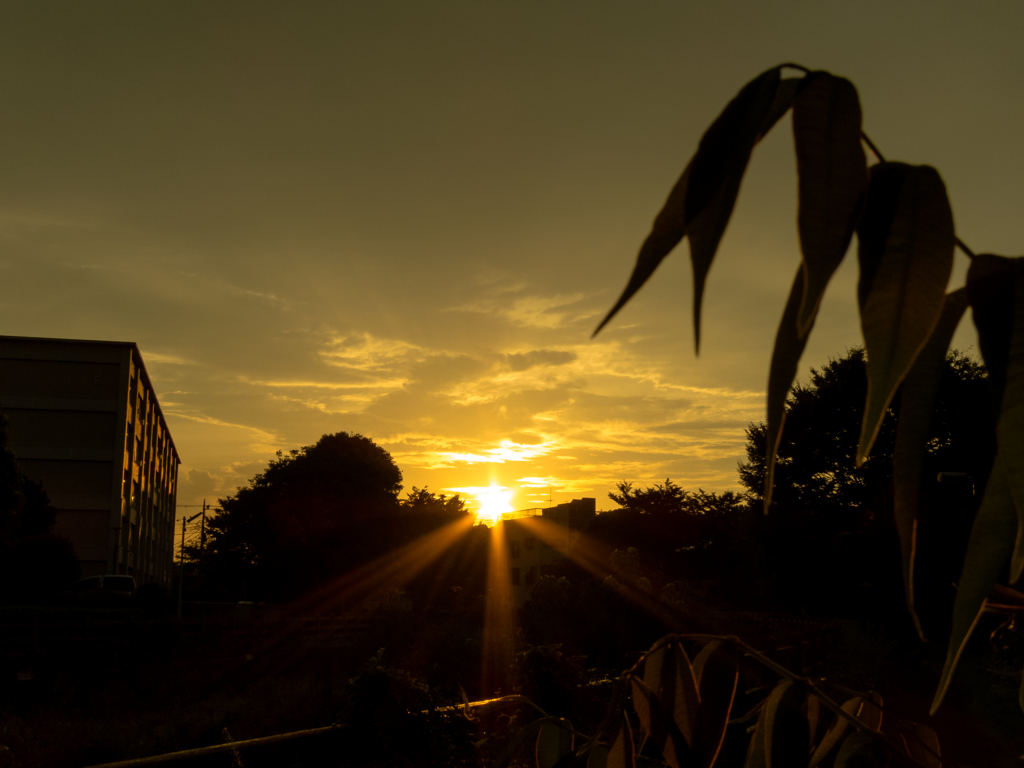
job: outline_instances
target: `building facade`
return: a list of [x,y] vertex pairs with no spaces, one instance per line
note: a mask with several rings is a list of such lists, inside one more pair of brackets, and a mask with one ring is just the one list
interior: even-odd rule
[[[565,558],[573,546],[581,531],[586,528],[596,515],[596,500],[592,498],[575,499],[551,508],[528,509],[502,515],[503,538],[507,551],[510,592],[514,606],[520,609],[530,597],[535,585],[545,573],[547,567]],[[539,518],[556,526],[545,526],[541,537],[537,527],[531,524],[531,518]]]
[[177,480],[180,460],[135,343],[0,336],[0,412],[8,419],[8,445],[26,476],[41,482],[57,512],[54,532],[70,539],[81,562],[83,575],[125,574],[134,576],[138,584],[151,582],[171,586]]

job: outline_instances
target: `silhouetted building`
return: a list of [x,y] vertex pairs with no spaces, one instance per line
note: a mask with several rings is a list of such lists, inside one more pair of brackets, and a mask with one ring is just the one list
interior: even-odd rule
[[[530,598],[534,586],[545,573],[546,568],[563,559],[573,546],[580,533],[596,516],[596,501],[593,497],[573,500],[550,508],[534,508],[503,514],[501,520],[504,531],[504,539],[508,552],[510,590],[515,608],[519,608]],[[546,540],[538,537],[536,529],[529,524],[529,519],[538,517],[557,525],[545,527]]]
[[135,576],[138,583],[156,582],[169,587],[171,581],[177,473],[180,460],[135,343],[0,336],[0,411],[8,418],[8,444],[26,475],[42,483],[58,513],[54,532],[72,540],[84,575],[126,574]]

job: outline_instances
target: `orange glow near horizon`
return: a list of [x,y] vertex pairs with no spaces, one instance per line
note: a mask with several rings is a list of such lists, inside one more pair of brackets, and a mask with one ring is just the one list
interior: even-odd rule
[[474,494],[481,505],[475,512],[477,522],[492,526],[500,519],[502,514],[514,510],[510,502],[514,491],[493,484],[488,488]]

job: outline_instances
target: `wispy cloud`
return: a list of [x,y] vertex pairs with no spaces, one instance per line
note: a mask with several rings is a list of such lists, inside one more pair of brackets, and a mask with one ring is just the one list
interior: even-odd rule
[[551,330],[561,328],[584,319],[590,318],[598,314],[598,310],[577,307],[586,297],[584,293],[514,296],[509,294],[519,293],[526,288],[518,287],[501,291],[491,289],[487,295],[448,309],[447,311],[485,314],[500,317],[512,324],[520,327]]

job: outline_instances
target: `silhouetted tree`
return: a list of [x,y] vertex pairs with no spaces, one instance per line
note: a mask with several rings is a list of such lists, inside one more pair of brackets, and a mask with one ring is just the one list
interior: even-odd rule
[[[857,610],[857,605],[876,605],[886,597],[885,613],[904,614],[900,597],[900,562],[893,522],[893,479],[892,458],[899,408],[899,394],[883,422],[871,456],[858,468],[855,459],[867,390],[867,375],[864,351],[858,348],[812,372],[809,383],[795,387],[789,399],[777,458],[771,515],[753,522],[761,543],[759,557],[766,561],[774,583],[770,590],[782,602],[818,610]],[[952,595],[948,585],[956,580],[978,498],[972,495],[970,480],[939,485],[939,472],[963,473],[983,488],[995,450],[993,419],[984,369],[965,355],[954,351],[947,357],[927,445],[919,525],[920,555],[917,567],[923,612],[946,617]],[[752,423],[748,428],[747,461],[739,466],[740,480],[759,507],[764,486],[766,425]]]
[[470,513],[465,507],[465,501],[457,494],[450,496],[443,494],[434,494],[425,487],[421,488],[414,487],[400,503],[402,510],[408,513],[417,514],[438,515],[456,517]]
[[56,518],[56,512],[42,486],[22,473],[13,454],[8,448],[6,418],[0,416],[0,594],[4,599],[19,600],[31,599],[43,591],[69,588],[80,574],[80,564],[69,539],[50,533]]
[[394,519],[398,514],[402,475],[389,453],[364,436],[341,432],[325,435],[314,445],[282,453],[235,495],[220,501],[223,512],[207,521],[208,541],[201,568],[208,587],[224,595],[279,599],[291,597],[378,554],[396,542]]
[[628,512],[644,515],[659,516],[677,515],[706,516],[725,514],[747,501],[742,496],[730,491],[721,494],[707,493],[700,489],[696,492],[690,492],[673,483],[669,478],[664,483],[641,489],[633,489],[632,484],[623,480],[616,485],[620,493],[609,493],[609,498]]

